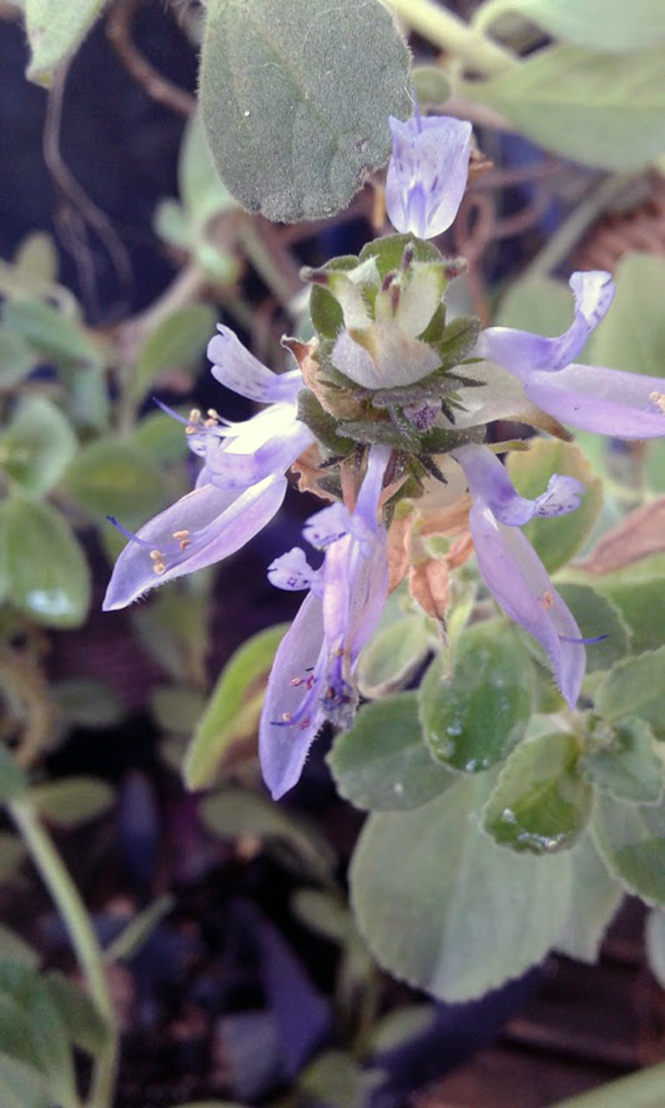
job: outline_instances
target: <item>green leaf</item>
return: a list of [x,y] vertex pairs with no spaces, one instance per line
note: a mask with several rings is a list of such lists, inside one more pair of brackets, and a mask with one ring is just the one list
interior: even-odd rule
[[20,383],[33,370],[35,362],[28,345],[22,337],[4,326],[0,326],[0,390],[5,391],[13,388]]
[[425,740],[434,757],[445,765],[467,773],[477,773],[504,759],[523,736],[530,714],[532,698],[531,663],[523,645],[504,621],[497,620],[471,625],[459,639],[452,675],[442,681],[441,658],[436,658],[428,669],[420,689],[420,717]]
[[208,342],[213,337],[217,314],[211,306],[202,302],[192,302],[174,311],[149,332],[141,348],[132,383],[133,394],[137,399],[145,395],[162,373],[176,369],[189,371],[198,367]]
[[85,620],[90,600],[90,574],[82,549],[65,521],[50,505],[13,496],[0,505],[0,531],[4,530],[5,564],[12,604],[47,627],[76,627]]
[[143,909],[135,915],[121,932],[109,945],[104,952],[105,961],[110,964],[122,959],[129,960],[135,956],[148,939],[162,919],[171,911],[175,904],[175,899],[169,894],[165,894]]
[[261,839],[282,841],[287,844],[293,853],[313,872],[328,872],[334,861],[329,848],[323,839],[319,838],[310,826],[291,817],[287,812],[254,793],[236,788],[227,788],[207,797],[202,803],[199,810],[203,823],[212,833],[221,837],[233,839],[245,835],[255,836]]
[[120,722],[126,713],[113,687],[100,680],[92,678],[69,678],[50,683],[50,692],[59,713],[67,724],[93,729],[102,729],[109,728]]
[[265,681],[277,649],[288,627],[284,623],[261,631],[246,641],[234,654],[222,670],[205,710],[200,719],[187,753],[184,766],[185,783],[189,789],[198,789],[210,784],[217,775],[221,763],[239,740],[255,733],[263,701]]
[[595,576],[593,581],[594,587],[607,596],[618,609],[632,633],[632,650],[636,654],[659,648],[663,642],[663,628],[665,624],[665,577],[661,571],[643,580],[630,580],[631,576],[635,577],[637,568],[635,564],[628,568],[628,574],[619,573]]
[[298,888],[292,898],[291,905],[295,914],[302,923],[320,935],[339,945],[345,945],[355,930],[353,918],[348,908],[339,898],[329,893],[310,887]]
[[579,508],[565,515],[554,518],[537,517],[531,520],[523,530],[548,572],[552,573],[568,562],[578,551],[593,529],[602,505],[602,491],[600,481],[591,471],[579,447],[556,439],[536,439],[527,451],[512,451],[507,460],[507,471],[517,490],[522,496],[533,499],[544,492],[553,473],[570,476],[579,480],[586,490]]
[[449,1002],[465,1001],[483,994],[541,960],[560,934],[570,906],[570,857],[567,851],[542,859],[501,849],[480,829],[478,815],[490,788],[489,774],[460,779],[450,791],[426,805],[406,813],[374,813],[365,823],[351,866],[352,901],[361,932],[380,963],[393,974]]
[[298,1087],[309,1098],[329,1108],[365,1108],[369,1102],[372,1089],[382,1082],[380,1071],[363,1068],[349,1053],[341,1050],[328,1050],[318,1056],[307,1066],[298,1079]]
[[4,745],[0,745],[0,802],[4,802],[18,798],[25,793],[28,785],[27,777]]
[[55,485],[76,453],[77,439],[66,417],[58,408],[43,396],[35,395],[23,398],[17,407],[6,431],[0,439],[0,463],[8,475],[26,490],[39,496],[44,495]]
[[609,874],[595,847],[590,834],[585,833],[574,845],[569,854],[572,866],[572,891],[569,915],[564,927],[556,942],[556,949],[570,957],[584,962],[593,963],[597,960],[601,944],[606,931],[625,895],[624,886]]
[[665,38],[665,3],[661,0],[637,0],[629,5],[623,0],[560,0],[490,0],[477,11],[476,22],[485,28],[507,12],[520,14],[553,37],[578,46],[621,53],[649,46]]
[[646,951],[650,969],[662,987],[665,988],[665,912],[658,909],[652,909],[647,916],[645,928]]
[[[663,764],[654,749],[653,731],[647,722],[635,716],[612,728],[600,720],[591,734],[590,749],[580,758],[580,768],[592,783],[622,802],[655,803],[660,799],[663,787]],[[599,735],[602,741],[602,746],[596,743]]]
[[131,434],[132,442],[142,450],[148,452],[156,463],[180,463],[188,454],[186,435],[181,424],[159,410],[148,414],[136,425]]
[[55,1006],[69,1039],[77,1046],[92,1056],[100,1053],[106,1046],[109,1036],[109,1027],[88,995],[77,985],[64,975],[56,971],[50,971],[42,979]]
[[549,150],[584,164],[610,170],[625,171],[641,169],[665,151],[665,77],[661,46],[616,55],[569,45],[554,45],[541,50],[522,60],[520,64],[487,81],[461,82],[456,90],[459,95],[489,105],[507,118],[519,132]]
[[55,70],[75,53],[102,11],[104,0],[68,0],[64,4],[56,0],[25,0],[25,12],[26,28],[32,57],[26,73],[27,79],[41,85],[50,85]]
[[665,258],[653,253],[630,252],[624,255],[618,263],[615,276],[616,290],[611,309],[594,331],[589,344],[589,361],[594,364],[646,375],[661,374],[665,358],[665,323],[659,291],[665,281]]
[[426,657],[430,646],[430,638],[424,619],[416,615],[405,615],[384,629],[380,629],[361,653],[355,676],[360,693],[368,699],[375,699],[397,690],[408,681]]
[[660,649],[623,660],[611,669],[596,692],[596,707],[599,713],[611,721],[622,720],[631,715],[637,715],[653,725],[657,737],[665,737],[665,645]]
[[90,337],[83,324],[76,319],[66,316],[56,308],[40,300],[23,299],[5,302],[3,306],[3,319],[5,324],[26,341],[33,350],[44,359],[52,360],[56,365],[70,368],[78,366],[100,366],[100,349]]
[[422,65],[413,67],[411,77],[416,97],[420,105],[424,106],[429,104],[436,105],[443,105],[451,94],[450,83],[443,70],[438,65]]
[[403,1005],[389,1012],[372,1026],[368,1038],[368,1043],[371,1053],[379,1053],[393,1050],[404,1043],[423,1034],[428,1027],[432,1024],[436,1010],[432,1004],[420,1004]]
[[389,115],[405,118],[412,111],[407,91],[409,53],[387,8],[378,0],[309,0],[305,19],[301,0],[210,0],[202,47],[199,106],[216,167],[229,190],[248,211],[260,211],[269,219],[288,222],[325,217],[345,208],[366,177],[385,163],[390,152]]
[[33,787],[30,791],[30,799],[43,817],[60,826],[73,827],[99,817],[109,811],[115,800],[115,793],[112,787],[98,778],[80,776],[64,778]]
[[178,166],[178,178],[179,194],[184,206],[192,221],[195,230],[201,231],[212,217],[223,213],[236,206],[235,201],[218,177],[213,164],[199,112],[194,112],[190,117],[184,131],[180,151]]
[[200,689],[185,685],[164,686],[153,689],[150,695],[151,708],[157,723],[162,730],[189,735],[193,732],[205,707],[205,698]]
[[59,262],[57,245],[53,237],[45,232],[32,232],[21,241],[14,255],[14,264],[22,276],[49,283],[57,282]]
[[433,760],[423,741],[418,714],[418,695],[414,692],[383,698],[361,708],[351,729],[338,735],[327,759],[341,796],[360,808],[383,810],[406,810],[424,804],[450,787],[458,778]]
[[579,748],[575,737],[568,733],[558,732],[541,736],[523,743],[512,753],[502,771],[483,812],[483,826],[498,844],[516,851],[528,851],[534,854],[547,854],[569,848],[581,834],[590,816],[593,793],[591,787],[579,774],[577,767]]
[[665,904],[665,805],[650,806],[619,803],[607,793],[598,793],[591,827],[596,847],[611,873],[619,880],[629,892],[637,894],[649,904]]
[[21,839],[13,833],[0,831],[0,882],[8,881],[14,878],[18,869],[24,858],[26,851]]
[[98,520],[109,514],[117,516],[123,524],[130,527],[143,521],[161,505],[164,489],[160,467],[148,452],[130,442],[113,437],[106,437],[92,442],[80,450],[63,477],[61,487],[73,500]]
[[592,638],[601,634],[608,637],[599,642],[589,644],[586,649],[587,657],[587,673],[608,669],[628,653],[630,644],[630,632],[616,605],[601,593],[587,585],[568,583],[557,584],[557,589],[578,623],[583,638]]
[[37,969],[41,959],[37,951],[18,934],[3,924],[0,924],[0,960],[6,960],[19,963],[33,970]]
[[[135,608],[130,617],[143,647],[171,676],[176,682],[186,679],[191,682],[203,684],[207,679],[205,660],[209,645],[207,628],[208,612],[206,591],[193,592],[194,582],[190,579],[165,590],[148,605],[142,608]],[[197,575],[197,585],[204,580],[204,572]]]
[[22,1063],[0,1052],[0,1087],[3,1091],[3,1108],[52,1108],[53,1103],[48,1082],[43,1075],[29,1065]]
[[52,1097],[63,1108],[78,1105],[72,1056],[59,1010],[54,1004],[44,980],[32,970],[23,965],[5,960],[0,962],[0,1052],[37,1069],[50,1080]]

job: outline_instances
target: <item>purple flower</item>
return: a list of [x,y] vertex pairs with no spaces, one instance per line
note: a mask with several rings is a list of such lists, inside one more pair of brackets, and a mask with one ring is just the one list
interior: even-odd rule
[[534,637],[547,653],[562,695],[572,711],[576,703],[585,671],[586,657],[583,639],[575,619],[552,584],[544,567],[528,541],[518,528],[535,516],[554,516],[566,513],[577,508],[584,488],[572,477],[557,475],[551,477],[546,491],[534,500],[525,499],[517,494],[503,465],[487,447],[467,444],[452,453],[463,469],[474,502],[468,518],[480,575],[505,613]]
[[309,518],[303,532],[309,544],[326,551],[323,564],[317,571],[310,567],[303,551],[298,547],[274,561],[267,572],[273,584],[284,589],[310,590],[277,652],[267,688],[259,729],[259,749],[263,776],[275,800],[298,782],[310,745],[326,719],[345,729],[352,724],[358,699],[352,676],[359,653],[372,635],[382,610],[388,587],[386,533],[377,516],[384,474],[391,452],[389,448],[375,446],[370,449],[366,474],[352,515],[339,502],[322,510]]
[[575,272],[569,282],[575,297],[575,317],[567,332],[555,338],[548,338],[511,328],[493,327],[481,332],[474,354],[479,357],[502,366],[520,380],[528,400],[542,411],[560,421],[581,429],[624,439],[644,439],[665,435],[665,379],[574,363],[590,334],[606,313],[614,296],[614,285],[609,274],[603,271]]
[[278,377],[254,358],[227,327],[220,327],[221,334],[212,339],[207,352],[215,362],[212,373],[222,383],[250,399],[270,405],[248,420],[231,425],[211,410],[205,419],[196,411],[185,422],[189,447],[205,460],[194,490],[145,524],[135,536],[118,525],[129,541],[116,563],[103,604],[104,611],[122,608],[153,587],[216,562],[239,550],[270,521],[282,504],[286,489],[285,471],[314,440],[310,430],[296,418],[296,395],[304,385],[299,369]]
[[469,123],[446,117],[421,118],[416,108],[414,116],[405,122],[389,116],[392,139],[392,155],[388,167],[386,183],[386,206],[389,217],[396,230],[403,233],[412,233],[420,239],[428,239],[439,235],[451,225],[457,213],[467,182],[471,133],[472,129]]

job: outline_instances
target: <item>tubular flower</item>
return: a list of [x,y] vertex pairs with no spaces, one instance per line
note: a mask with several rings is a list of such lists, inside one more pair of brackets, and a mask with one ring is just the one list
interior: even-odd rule
[[560,421],[581,429],[624,439],[645,439],[665,435],[665,379],[574,363],[590,334],[605,315],[612,301],[615,289],[610,274],[603,271],[574,272],[569,282],[575,298],[575,317],[569,329],[557,338],[545,338],[531,333],[504,327],[491,327],[481,333],[474,352],[476,356],[503,367],[520,380],[528,400],[542,411]]
[[489,449],[483,446],[467,445],[455,451],[453,455],[463,468],[473,501],[469,514],[469,525],[480,574],[488,588],[506,614],[536,639],[548,655],[559,689],[571,710],[575,707],[584,675],[586,662],[585,641],[574,618],[550,580],[543,565],[519,527],[535,516],[557,516],[576,509],[584,489],[574,478],[558,475],[551,477],[546,491],[534,500],[525,499],[516,492],[503,465]]
[[451,225],[457,213],[467,182],[472,127],[469,123],[446,117],[421,118],[417,111],[406,123],[389,116],[392,139],[392,155],[388,167],[386,185],[386,205],[389,218],[397,231],[404,233],[410,232],[420,239],[428,239],[439,235]]
[[373,633],[382,610],[388,587],[386,531],[376,518],[385,469],[391,453],[388,447],[376,446],[369,450],[367,469],[353,514],[337,502],[309,518],[302,534],[311,545],[326,552],[323,563],[317,571],[310,567],[303,551],[298,547],[274,561],[267,572],[275,586],[292,590],[310,590],[294,622],[279,646],[270,676],[260,722],[259,749],[263,776],[275,800],[298,782],[310,745],[326,719],[343,728],[350,727],[358,700],[352,676],[359,653]]
[[153,587],[219,561],[240,549],[270,521],[282,504],[286,489],[286,470],[313,441],[312,432],[296,418],[296,397],[303,385],[299,369],[278,377],[250,354],[227,327],[209,343],[208,353],[215,363],[211,372],[222,383],[247,398],[270,405],[252,418],[236,424],[227,424],[211,409],[204,420],[196,410],[185,420],[188,446],[205,461],[194,490],[145,524],[135,536],[116,524],[129,541],[117,561],[103,603],[104,611],[122,608]]

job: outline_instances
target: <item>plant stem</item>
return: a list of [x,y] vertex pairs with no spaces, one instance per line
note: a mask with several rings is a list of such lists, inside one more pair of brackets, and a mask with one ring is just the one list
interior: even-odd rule
[[665,1085],[665,1063],[661,1063],[607,1084],[583,1094],[558,1103],[554,1108],[659,1108],[663,1103],[663,1089]]
[[518,63],[518,59],[507,50],[464,22],[432,0],[388,0],[389,5],[411,27],[436,46],[460,60],[476,72],[484,76],[492,76],[504,72]]
[[8,803],[7,807],[27,847],[33,862],[49,891],[63,920],[87,983],[91,997],[108,1026],[108,1041],[93,1062],[93,1069],[87,1102],[88,1108],[110,1108],[113,1102],[118,1052],[118,1038],[114,1011],[104,967],[102,952],[83,901],[49,834],[40,820],[35,808],[26,800],[16,800]]

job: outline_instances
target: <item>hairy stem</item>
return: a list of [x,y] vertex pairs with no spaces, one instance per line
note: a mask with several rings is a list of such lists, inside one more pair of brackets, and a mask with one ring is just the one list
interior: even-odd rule
[[103,955],[83,901],[52,840],[31,803],[23,799],[8,802],[8,811],[21,834],[33,862],[49,891],[63,920],[87,984],[91,997],[108,1026],[108,1039],[103,1049],[93,1060],[93,1069],[87,1103],[88,1108],[108,1108],[113,1102],[118,1056],[118,1037],[113,1007],[103,963]]

